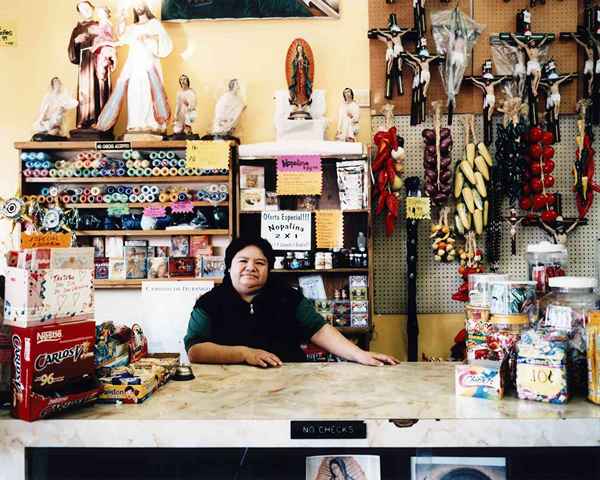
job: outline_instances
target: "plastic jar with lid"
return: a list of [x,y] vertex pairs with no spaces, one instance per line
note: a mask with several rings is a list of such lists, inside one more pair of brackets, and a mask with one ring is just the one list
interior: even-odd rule
[[568,253],[566,247],[561,244],[553,244],[543,240],[542,242],[528,245],[527,249],[528,271],[528,280],[536,282],[536,288],[538,295],[542,295],[548,292],[549,287],[548,284],[549,279],[555,277],[565,276],[568,262]]
[[592,311],[597,310],[600,298],[594,291],[597,285],[596,278],[580,277],[555,277],[549,279],[550,292],[540,300],[541,327],[547,331],[565,332],[568,338],[568,356],[570,360],[569,379],[575,391],[582,392],[587,392],[587,363],[586,354],[587,350],[586,333],[586,327],[589,315]]

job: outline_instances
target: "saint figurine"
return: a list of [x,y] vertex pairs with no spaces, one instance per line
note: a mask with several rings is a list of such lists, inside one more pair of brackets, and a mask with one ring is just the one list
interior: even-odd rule
[[176,97],[176,104],[173,127],[173,134],[167,138],[173,140],[195,140],[200,139],[198,135],[193,133],[192,126],[197,117],[197,113],[196,109],[197,103],[197,97],[195,92],[190,86],[190,81],[188,75],[182,74],[179,78],[180,89]]
[[312,52],[307,42],[302,39],[296,39],[292,43],[288,50],[286,64],[286,74],[290,98],[290,104],[294,107],[290,115],[290,119],[297,119],[299,118],[308,119],[312,118],[308,110],[312,100],[313,84],[314,76],[314,62]]
[[94,63],[95,71],[98,83],[98,91],[101,107],[98,114],[109,99],[111,91],[111,75],[115,70],[117,66],[117,57],[116,48],[109,44],[115,40],[111,19],[111,12],[108,7],[103,6],[96,9],[98,17],[98,23],[97,27],[92,29],[96,34],[93,40],[92,47],[94,51]]
[[76,8],[80,16],[80,20],[73,30],[69,41],[68,50],[69,59],[72,64],[78,65],[78,90],[77,95],[78,103],[76,124],[77,129],[71,132],[71,137],[79,139],[94,139],[107,136],[105,135],[95,135],[93,128],[108,96],[102,99],[100,91],[110,92],[110,79],[105,77],[102,83],[96,73],[96,64],[93,46],[99,31],[99,23],[93,19],[94,13],[94,5],[88,1],[79,1]]
[[120,13],[119,30],[119,38],[117,42],[108,42],[109,46],[129,45],[129,54],[117,83],[95,126],[100,130],[106,131],[113,127],[117,120],[123,101],[127,98],[128,121],[127,122],[127,133],[141,133],[160,134],[164,134],[171,113],[163,83],[163,78],[160,60],[172,52],[172,41],[160,21],[156,19],[144,0],[135,0],[133,6],[133,23],[125,26],[124,11]]
[[64,111],[76,108],[78,104],[78,101],[62,90],[62,83],[57,76],[51,79],[50,90],[43,99],[39,114],[33,126],[34,135],[32,139],[35,141],[52,141],[67,140],[62,134],[62,126],[64,118]]
[[340,106],[336,137],[337,140],[348,142],[355,142],[359,129],[359,125],[360,113],[359,106],[354,99],[354,94],[352,88],[345,88],[343,92],[343,101]]
[[211,134],[204,136],[203,139],[214,139],[235,140],[239,143],[239,138],[232,136],[239,122],[240,117],[246,106],[240,93],[240,87],[239,80],[234,78],[228,82],[226,92],[221,95],[216,104]]

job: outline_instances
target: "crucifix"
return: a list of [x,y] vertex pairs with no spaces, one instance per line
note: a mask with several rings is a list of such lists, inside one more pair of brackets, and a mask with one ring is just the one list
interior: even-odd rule
[[560,109],[561,97],[559,89],[560,85],[573,79],[579,77],[576,73],[560,75],[553,58],[544,65],[543,71],[544,75],[540,83],[546,92],[546,108],[545,112],[546,120],[546,128],[552,132],[554,136],[554,142],[558,144],[561,140],[560,131]]
[[384,42],[387,47],[385,57],[386,69],[385,99],[392,99],[394,94],[394,86],[398,95],[403,95],[404,91],[402,74],[403,60],[402,55],[405,51],[403,44],[403,37],[408,34],[412,38],[416,37],[415,31],[407,28],[403,28],[398,25],[396,14],[390,14],[387,29],[376,28],[368,31],[368,38],[373,39],[378,39]]
[[513,256],[517,255],[516,241],[517,239],[517,230],[519,226],[527,217],[525,216],[519,216],[515,208],[511,208],[509,215],[502,219],[510,225],[511,251],[511,255]]
[[418,38],[424,37],[426,32],[426,17],[425,4],[426,0],[412,0],[414,21],[414,28],[417,32]]
[[492,119],[495,109],[496,100],[495,93],[495,87],[510,77],[506,75],[496,76],[493,73],[493,65],[491,59],[487,59],[482,66],[482,75],[478,77],[476,76],[467,76],[465,78],[471,81],[475,86],[481,90],[484,96],[483,101],[484,142],[488,146],[492,144],[493,128]]
[[[529,108],[529,118],[531,126],[538,124],[537,112],[538,90],[542,75],[540,59],[541,54],[540,49],[545,43],[553,41],[556,36],[552,33],[532,33],[531,28],[531,14],[527,9],[523,9],[517,15],[517,33],[499,33],[500,40],[510,45],[515,45],[524,52],[527,58],[526,71],[527,79],[526,83],[527,101]],[[493,42],[493,36],[490,40]]]
[[403,56],[414,70],[412,89],[411,112],[411,125],[417,125],[423,122],[426,117],[426,110],[428,89],[431,79],[430,64],[444,59],[444,55],[430,54],[427,45],[426,40],[423,36],[418,42],[416,54],[404,53]]

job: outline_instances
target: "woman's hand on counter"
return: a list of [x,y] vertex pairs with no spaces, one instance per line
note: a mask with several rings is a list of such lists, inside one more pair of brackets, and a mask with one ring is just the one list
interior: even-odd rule
[[363,350],[356,355],[355,361],[360,364],[370,366],[396,365],[400,362],[394,357],[376,352],[366,351]]
[[283,363],[276,355],[264,350],[258,349],[248,348],[244,348],[243,354],[245,363],[249,365],[256,366],[264,368],[275,367],[279,367],[283,365]]

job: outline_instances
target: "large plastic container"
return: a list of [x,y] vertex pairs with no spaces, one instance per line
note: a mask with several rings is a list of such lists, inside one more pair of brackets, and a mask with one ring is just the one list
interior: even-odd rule
[[509,274],[497,273],[477,273],[468,275],[469,297],[469,305],[476,307],[489,307],[491,298],[491,286],[494,282],[503,281],[507,281],[511,278]]
[[587,351],[586,328],[589,314],[593,311],[598,309],[600,298],[594,291],[597,285],[596,278],[580,277],[555,277],[549,279],[550,292],[541,299],[540,308],[541,328],[546,331],[564,332],[568,337],[569,380],[575,392],[587,393],[587,361],[586,357]]
[[550,278],[561,276],[565,276],[568,263],[568,253],[566,247],[560,244],[553,244],[544,240],[543,242],[528,245],[527,249],[528,271],[528,280],[536,282],[536,288],[538,295],[545,295],[549,290],[548,282]]
[[498,281],[491,284],[490,314],[495,315],[527,314],[532,323],[537,315],[537,299],[535,287],[537,285],[532,281]]

